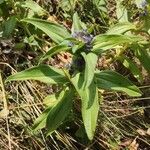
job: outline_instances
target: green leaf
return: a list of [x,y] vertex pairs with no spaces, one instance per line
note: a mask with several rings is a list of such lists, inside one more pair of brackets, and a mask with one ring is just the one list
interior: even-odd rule
[[28,8],[32,10],[32,11],[40,16],[42,16],[48,13],[49,12],[45,12],[47,11],[45,10],[35,2],[31,0],[27,0],[24,2],[20,2],[16,4],[19,5],[22,7]]
[[70,47],[69,47],[65,45],[58,45],[56,46],[55,46],[51,48],[50,49],[47,53],[46,51],[46,55],[45,53],[44,55],[40,60],[40,62],[44,61],[44,60],[49,58],[53,55],[62,51],[65,51],[70,50]]
[[97,53],[101,53],[109,49],[116,48],[119,46],[120,47],[121,45],[121,48],[123,44],[130,44],[135,43],[141,41],[143,41],[142,37],[130,35],[119,35],[113,34],[115,35],[110,35],[102,34],[104,35],[99,35],[95,37],[93,43],[93,47],[92,51]]
[[85,45],[84,43],[80,41],[79,43],[78,41],[78,44],[72,46],[72,51],[74,54],[78,51],[82,49]]
[[97,86],[101,89],[112,90],[121,91],[126,93],[130,96],[141,96],[141,91],[130,81],[123,76],[116,72],[108,70],[104,70],[106,71],[101,71],[95,74],[97,79]]
[[0,4],[1,4],[6,0],[0,0]]
[[121,22],[119,23],[118,23],[113,26],[108,30],[106,34],[108,35],[115,34],[113,33],[118,34],[122,34],[130,30],[136,30],[137,28],[135,27],[137,26],[132,23],[128,22]]
[[48,128],[47,135],[50,135],[53,131],[57,129],[57,127],[61,125],[62,122],[66,117],[69,113],[72,107],[72,102],[74,95],[74,91],[71,89],[65,89],[67,90],[63,90],[60,94],[58,99],[58,103],[52,107],[48,115],[46,122],[47,130]]
[[51,107],[49,107],[44,111],[43,112],[34,122],[34,126],[33,124],[32,130],[36,131],[45,127],[46,127],[46,120],[51,109]]
[[42,115],[41,113],[37,119],[36,119],[32,128],[35,132],[36,131],[45,127],[46,127],[46,120],[52,108],[56,106],[59,101],[58,99],[59,99],[58,95],[57,95],[58,93],[54,94],[52,94],[45,97],[43,101],[43,102],[47,107],[42,113]]
[[140,82],[144,81],[143,80],[141,71],[139,69],[135,63],[133,62],[128,58],[124,56],[120,56],[122,57],[118,60],[121,60],[123,65],[130,70],[134,77]]
[[37,80],[45,83],[56,84],[63,84],[69,81],[67,79],[64,75],[63,71],[60,70],[46,65],[39,65],[41,66],[33,67],[28,69],[15,74],[8,77],[6,81],[6,82],[10,81],[27,80]]
[[[135,50],[135,54],[140,61],[143,66],[147,71],[149,74],[150,72],[150,53],[148,53],[146,49],[142,48],[138,48]],[[148,50],[149,52],[149,49]]]
[[86,56],[86,53],[81,53],[85,61],[85,71],[84,76],[85,74],[84,81],[84,88],[90,87],[89,86],[92,82],[94,77],[95,69],[97,63],[98,57],[97,55],[93,53],[88,53]]
[[22,21],[33,24],[33,25],[41,30],[51,38],[54,42],[59,43],[63,42],[63,41],[65,38],[69,38],[70,36],[69,31],[68,33],[67,29],[60,25],[52,22],[46,21],[41,19],[31,18],[25,18],[27,19],[23,19]]
[[3,26],[3,37],[7,37],[7,38],[11,36],[12,33],[15,28],[16,24],[17,20],[16,22],[16,18],[17,17],[13,16],[11,17],[6,21],[5,22]]
[[81,21],[79,17],[77,12],[75,12],[73,16],[73,21],[72,30],[71,28],[72,33],[78,32],[84,29],[86,29],[86,27],[84,23],[82,22]]
[[120,22],[128,22],[128,15],[127,11],[126,6],[123,5],[123,0],[117,0],[116,3],[117,4],[116,7],[116,14],[119,21]]
[[104,0],[93,0],[93,4],[96,5],[97,9],[104,12],[107,12],[106,3],[106,1]]
[[82,115],[84,126],[88,137],[91,141],[93,138],[96,127],[97,120],[99,108],[98,94],[98,90],[94,81],[93,79],[93,81],[88,88],[85,89],[83,85],[84,77],[84,75],[78,73],[76,76],[71,79],[72,82],[76,90],[81,98],[82,104],[82,109],[81,107],[82,113]]
[[61,0],[59,3],[60,7],[65,11],[71,11],[69,10],[73,11],[76,5],[77,0]]
[[51,107],[57,102],[57,93],[55,94],[51,94],[45,97],[43,101],[43,104],[48,107],[52,106]]

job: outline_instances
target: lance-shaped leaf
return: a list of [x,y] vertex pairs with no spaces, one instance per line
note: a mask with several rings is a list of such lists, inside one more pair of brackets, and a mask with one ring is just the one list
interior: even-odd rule
[[85,74],[84,81],[84,88],[86,88],[90,85],[93,80],[95,71],[95,68],[97,63],[97,59],[98,59],[97,55],[93,53],[89,53],[86,55],[87,54],[83,52],[82,55],[85,61],[85,71],[84,76]]
[[66,28],[58,24],[48,21],[42,20],[43,19],[29,18],[25,18],[27,19],[23,19],[22,21],[33,24],[33,25],[41,30],[50,37],[53,41],[57,43],[61,43],[65,38],[69,38],[70,36],[69,32],[66,29]]
[[141,91],[130,81],[123,76],[116,72],[108,70],[104,70],[106,71],[100,71],[96,73],[95,74],[97,81],[97,86],[101,89],[112,90],[121,91],[126,93],[130,96],[141,96]]
[[82,115],[84,126],[88,137],[91,141],[93,138],[96,127],[97,120],[99,108],[98,95],[98,90],[94,81],[93,79],[93,81],[88,88],[84,88],[83,85],[84,75],[80,74],[78,74],[70,80],[72,81],[72,82],[76,90],[81,98],[82,104],[82,109],[81,107],[82,113]]
[[143,41],[143,39],[142,38],[138,36],[128,35],[118,35],[116,34],[112,35],[102,34],[104,35],[99,35],[95,37],[93,43],[93,47],[92,51],[95,52],[101,53],[109,49],[115,48],[119,46],[122,46],[124,44],[131,44],[136,42]]
[[51,66],[43,65],[38,65],[40,66],[30,68],[26,70],[20,72],[10,76],[7,78],[6,82],[9,81],[27,80],[37,80],[45,83],[56,84],[63,84],[67,82],[68,82],[68,81],[63,72],[63,71],[60,70],[52,67]]
[[123,0],[117,0],[116,3],[116,10],[117,20],[118,18],[119,22],[123,22],[128,21],[128,13],[126,8],[124,4],[123,6]]
[[108,30],[106,34],[108,35],[109,34],[110,35],[115,33],[116,34],[122,34],[130,30],[136,30],[137,28],[135,27],[137,26],[132,23],[128,22],[121,22],[119,23],[118,23],[113,26]]
[[72,33],[78,32],[84,30],[82,29],[86,29],[86,27],[84,23],[82,22],[81,21],[79,17],[77,12],[75,12],[73,16],[73,20],[72,29],[71,28]]
[[74,95],[74,90],[70,88],[71,89],[66,89],[61,92],[58,98],[58,102],[52,107],[47,117],[46,124],[48,131],[47,130],[47,135],[50,135],[53,131],[57,129],[57,127],[61,125],[62,122],[66,117],[69,113],[72,107],[72,102]]
[[46,127],[46,120],[49,113],[51,109],[51,107],[48,108],[44,111],[43,112],[40,116],[36,119],[32,128],[32,130],[36,131],[45,127]]
[[62,51],[66,51],[71,49],[71,48],[65,45],[59,45],[55,46],[51,48],[50,49],[49,51],[44,54],[44,55],[40,60],[40,62],[44,61],[44,60],[49,58],[53,55]]
[[47,107],[42,113],[43,114],[40,114],[38,118],[34,121],[34,124],[32,128],[35,132],[36,131],[45,127],[46,127],[46,121],[49,114],[49,113],[54,106],[59,102],[58,99],[59,101],[58,93],[54,94],[52,94],[45,97],[43,101],[44,105],[48,106]]

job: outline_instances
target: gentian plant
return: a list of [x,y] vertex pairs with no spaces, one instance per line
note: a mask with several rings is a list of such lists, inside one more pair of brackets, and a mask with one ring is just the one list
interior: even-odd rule
[[[124,47],[129,48],[140,45],[145,42],[141,36],[135,35],[127,31],[136,30],[136,26],[128,22],[118,24],[111,28],[107,33],[98,35],[95,36],[88,32],[88,29],[82,21],[79,18],[76,12],[73,17],[73,22],[72,26],[71,33],[64,27],[58,24],[51,22],[39,19],[33,18],[28,18],[21,21],[34,25],[37,28],[41,29],[46,34],[55,42],[55,46],[50,48],[50,50],[39,60],[39,65],[28,69],[10,76],[6,81],[31,80],[37,80],[49,84],[57,84],[61,87],[61,91],[55,95],[56,101],[46,108],[44,112],[37,118],[33,126],[33,130],[38,130],[46,126],[47,130],[47,135],[49,135],[55,131],[62,123],[67,116],[71,111],[73,106],[73,102],[77,99],[81,99],[81,110],[83,122],[87,136],[92,141],[94,134],[96,128],[99,110],[99,105],[102,101],[101,90],[106,90],[119,91],[124,92],[130,96],[141,96],[141,91],[130,81],[127,78],[116,72],[111,70],[98,70],[96,67],[98,59],[103,53],[107,53],[109,49],[119,50],[119,53],[116,59],[120,59],[120,55],[125,51]],[[73,55],[72,62],[66,67],[59,69],[48,65],[42,64],[43,61],[62,51],[67,51]],[[130,34],[125,34],[128,32]]]

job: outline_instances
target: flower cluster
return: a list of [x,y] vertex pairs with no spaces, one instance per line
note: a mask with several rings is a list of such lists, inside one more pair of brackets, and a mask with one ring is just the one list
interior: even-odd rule
[[[77,31],[72,34],[72,38],[75,38],[76,40],[81,42],[84,43],[84,47],[83,51],[88,52],[91,50],[92,46],[92,41],[94,37],[93,35],[88,33],[87,30],[83,30],[79,31],[77,33]],[[66,66],[66,67],[69,71],[70,75],[72,75],[76,73],[77,72],[82,72],[85,66],[85,62],[83,57],[79,54],[78,54],[74,56],[71,63]],[[69,44],[70,47],[72,47],[76,45],[75,43],[71,41]]]
[[81,30],[83,31],[75,32],[73,33],[72,36],[74,38],[84,43],[85,43],[86,48],[84,48],[88,51],[90,51],[92,47],[91,43],[93,39],[93,35],[88,33],[87,30]]

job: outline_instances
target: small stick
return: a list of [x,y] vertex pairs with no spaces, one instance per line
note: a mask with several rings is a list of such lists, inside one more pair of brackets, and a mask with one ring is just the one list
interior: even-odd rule
[[[4,110],[7,112],[8,112],[8,108],[7,101],[6,97],[5,92],[4,84],[3,83],[1,69],[0,72],[0,83],[2,91],[2,94],[4,106]],[[6,118],[7,131],[8,135],[8,141],[9,149],[12,150],[11,145],[11,140],[9,126],[8,120],[8,116],[7,115],[9,114],[6,114],[5,118]]]

